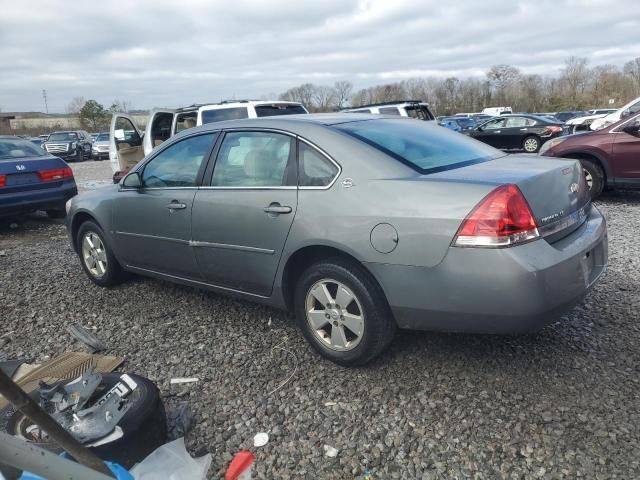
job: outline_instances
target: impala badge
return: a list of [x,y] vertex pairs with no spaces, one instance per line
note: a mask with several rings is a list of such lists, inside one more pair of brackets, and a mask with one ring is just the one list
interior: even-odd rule
[[26,166],[21,164],[20,165],[16,165],[16,169],[19,171],[22,171],[26,169]]
[[579,189],[579,187],[578,183],[572,183],[570,186],[570,192],[573,193],[577,193]]

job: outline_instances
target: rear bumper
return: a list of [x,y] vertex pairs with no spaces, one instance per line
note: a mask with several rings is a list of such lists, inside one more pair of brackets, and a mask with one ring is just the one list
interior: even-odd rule
[[459,248],[452,247],[443,261],[437,267],[429,268],[381,264],[367,264],[385,292],[399,327],[410,329],[480,333],[518,333],[536,330],[557,319],[582,300],[606,269],[608,257],[608,245],[606,223],[599,211],[594,207],[589,217],[581,227],[568,236],[552,244],[543,239],[516,247],[501,249]]
[[22,191],[0,195],[0,216],[13,215],[30,212],[36,210],[56,209],[63,208],[66,201],[77,194],[77,187],[74,180],[62,182],[62,185],[54,187]]

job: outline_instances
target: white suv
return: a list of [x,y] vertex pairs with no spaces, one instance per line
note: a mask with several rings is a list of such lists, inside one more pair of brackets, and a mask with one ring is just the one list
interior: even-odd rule
[[112,118],[110,132],[109,155],[112,171],[116,173],[129,170],[156,147],[180,131],[204,124],[227,120],[293,114],[307,114],[308,112],[302,104],[296,102],[276,101],[231,100],[218,103],[200,104],[177,109],[155,108],[151,111],[147,119],[144,133],[140,131],[132,116],[122,113],[115,113]]
[[415,100],[400,101],[365,105],[355,108],[342,109],[341,112],[352,113],[365,113],[378,114],[395,115],[405,117],[409,117],[427,121],[436,120],[432,112],[431,112],[427,103]]
[[606,127],[624,118],[640,112],[640,97],[638,97],[617,110],[601,118],[594,120],[590,125],[590,130],[598,130]]

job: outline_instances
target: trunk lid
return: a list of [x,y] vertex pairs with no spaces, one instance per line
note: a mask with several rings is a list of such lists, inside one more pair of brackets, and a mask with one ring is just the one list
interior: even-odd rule
[[590,197],[582,169],[579,162],[574,160],[563,160],[525,155],[510,155],[493,160],[429,175],[431,179],[498,186],[511,183],[517,185],[522,192],[530,207],[535,218],[541,235],[552,241],[562,238],[580,226],[588,215],[590,207]]
[[61,169],[67,167],[67,164],[62,160],[56,157],[50,156],[43,156],[41,157],[29,157],[10,159],[0,159],[0,174],[3,178],[3,185],[0,189],[0,193],[8,193],[27,190],[54,187],[60,185],[63,180],[43,182],[38,173],[43,171],[55,169]]

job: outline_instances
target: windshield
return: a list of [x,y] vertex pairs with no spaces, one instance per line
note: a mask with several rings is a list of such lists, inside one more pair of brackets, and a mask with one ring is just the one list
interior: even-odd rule
[[0,160],[8,160],[29,157],[38,157],[45,156],[46,152],[41,148],[28,141],[17,139],[8,139],[0,138]]
[[226,108],[207,110],[202,110],[202,122],[203,124],[216,122],[228,120],[241,119],[248,118],[248,112],[246,107],[234,107],[230,108]]
[[446,130],[427,123],[404,120],[384,119],[383,120],[361,121],[340,124],[335,127],[387,154],[422,173],[429,173],[456,168],[483,161],[494,159],[506,154],[485,144],[455,132]]
[[95,139],[96,142],[109,141],[109,133],[100,133],[99,135],[98,133]]
[[276,116],[282,115],[299,114],[307,114],[306,110],[300,105],[282,104],[271,104],[269,105],[256,105],[255,108],[257,117]]
[[462,117],[458,117],[451,119],[457,121],[457,123],[461,126],[467,128],[472,127],[476,124],[475,123],[474,121],[468,118]]
[[52,142],[69,142],[76,141],[78,138],[76,133],[72,132],[65,132],[61,133],[54,133],[50,135],[47,141]]

